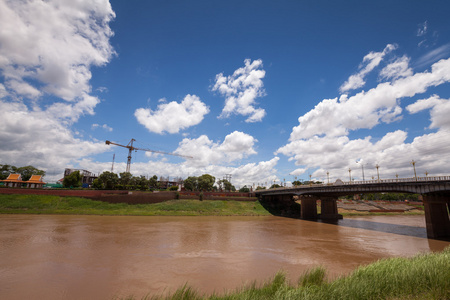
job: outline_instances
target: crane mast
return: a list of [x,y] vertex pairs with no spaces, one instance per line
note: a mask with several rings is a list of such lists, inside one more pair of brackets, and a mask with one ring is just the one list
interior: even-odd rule
[[133,150],[135,151],[139,150],[149,152],[164,154],[169,155],[177,156],[187,158],[194,158],[190,156],[181,155],[173,153],[166,152],[148,149],[135,147],[133,146],[133,142],[136,141],[133,137],[130,142],[126,145],[123,145],[106,140],[105,144],[110,145],[114,145],[126,148],[130,151],[128,151],[127,163],[126,172],[130,173],[130,168],[132,155],[131,155]]

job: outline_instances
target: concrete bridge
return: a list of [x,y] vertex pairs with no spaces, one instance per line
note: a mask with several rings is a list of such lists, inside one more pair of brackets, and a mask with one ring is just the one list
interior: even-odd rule
[[[360,181],[344,182],[338,179],[335,183],[306,185],[254,191],[261,202],[273,207],[284,207],[292,213],[299,215],[301,219],[341,219],[342,215],[338,214],[337,203],[338,196],[372,193],[409,193],[420,194],[423,200],[426,222],[426,227],[428,238],[450,238],[450,221],[449,217],[450,197],[450,176],[443,176],[439,177],[422,177],[381,180]],[[321,213],[317,214],[317,200],[321,200]],[[297,205],[293,200],[296,195],[301,202],[301,205]]]

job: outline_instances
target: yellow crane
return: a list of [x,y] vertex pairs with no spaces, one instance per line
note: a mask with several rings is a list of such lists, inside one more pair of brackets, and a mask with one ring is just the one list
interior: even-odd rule
[[126,172],[130,173],[131,155],[132,151],[142,150],[143,151],[157,153],[169,155],[172,155],[187,158],[194,158],[190,156],[189,156],[166,152],[148,149],[135,147],[133,146],[133,142],[137,140],[132,138],[130,142],[126,145],[123,145],[106,140],[106,144],[109,145],[114,145],[122,147],[129,149],[129,151],[127,163]]

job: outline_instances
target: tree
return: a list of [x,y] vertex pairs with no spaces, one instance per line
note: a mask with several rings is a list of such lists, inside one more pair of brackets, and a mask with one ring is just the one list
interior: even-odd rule
[[17,168],[17,173],[20,173],[23,181],[28,181],[31,177],[33,175],[38,175],[45,176],[45,171],[41,170],[38,169],[30,165],[29,166],[21,167]]
[[76,171],[64,177],[63,182],[63,187],[68,188],[77,187],[81,187],[82,183],[82,176],[80,172],[81,171]]
[[281,187],[281,186],[277,184],[273,184],[270,188],[270,189],[277,188]]
[[292,183],[293,186],[298,186],[302,185],[302,182],[298,180],[294,181]]
[[4,180],[5,179],[12,173],[16,173],[17,169],[17,167],[10,165],[4,164],[6,165],[0,165],[0,180]]
[[258,186],[257,185],[256,190],[264,190],[267,188],[265,187]]
[[198,177],[198,189],[202,191],[212,191],[215,181],[215,177],[208,174],[204,174]]
[[131,173],[127,172],[123,172],[119,174],[120,176],[119,182],[120,188],[124,189],[128,189],[129,188],[128,185],[130,185],[132,177],[133,177]]
[[149,178],[148,182],[148,186],[152,189],[156,189],[159,188],[158,179],[159,178],[155,175],[150,178]]
[[190,191],[194,191],[198,190],[198,178],[194,176],[190,176],[184,180],[184,186],[186,190]]
[[219,189],[222,190],[222,189],[226,191],[236,191],[236,188],[226,179],[222,179],[217,182],[219,186]]
[[118,183],[119,179],[117,174],[116,174],[112,172],[106,171],[101,174],[100,175],[97,180],[98,182],[98,186],[102,187],[100,188],[103,189],[114,189]]
[[243,193],[247,193],[251,191],[250,190],[245,184],[243,187],[239,189],[239,192]]

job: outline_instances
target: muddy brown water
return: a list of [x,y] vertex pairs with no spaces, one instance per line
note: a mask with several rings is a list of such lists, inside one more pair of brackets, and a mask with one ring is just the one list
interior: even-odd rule
[[222,292],[226,289],[233,289],[254,281],[269,280],[277,271],[284,270],[293,282],[305,271],[320,265],[325,267],[330,278],[347,274],[359,266],[382,258],[412,256],[419,252],[442,251],[450,242],[426,239],[424,216],[369,216],[344,219],[337,224],[331,224],[276,217],[126,217],[92,216],[5,215],[0,215],[0,299],[108,299],[133,295],[138,299],[144,296],[167,293],[187,283],[203,293]]

